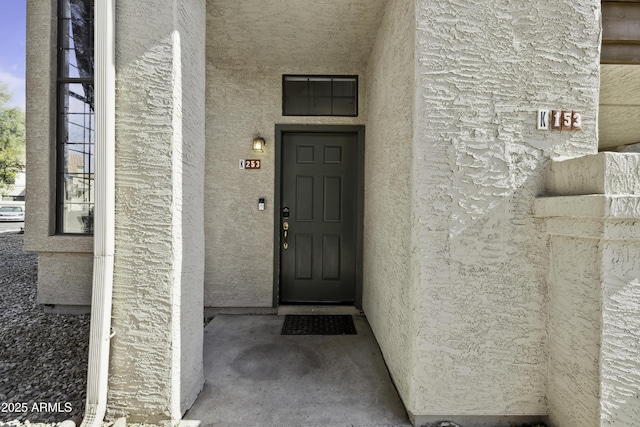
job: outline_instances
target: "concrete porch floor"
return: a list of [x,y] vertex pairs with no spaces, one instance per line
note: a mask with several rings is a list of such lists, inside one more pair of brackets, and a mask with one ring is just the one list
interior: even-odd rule
[[280,332],[284,321],[284,316],[272,315],[218,315],[206,326],[204,334],[204,364],[205,386],[193,406],[184,416],[184,420],[199,420],[203,426],[411,426],[401,401],[391,380],[372,332],[364,316],[353,315],[358,334],[339,336],[281,336]]

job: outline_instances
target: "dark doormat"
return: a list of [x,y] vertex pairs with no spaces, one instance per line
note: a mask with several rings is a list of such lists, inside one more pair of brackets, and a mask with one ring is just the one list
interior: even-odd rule
[[286,315],[281,335],[355,335],[357,332],[351,315]]

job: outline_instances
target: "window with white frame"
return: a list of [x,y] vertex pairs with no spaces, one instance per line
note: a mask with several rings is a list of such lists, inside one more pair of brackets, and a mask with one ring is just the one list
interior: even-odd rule
[[56,182],[57,186],[56,227],[57,234],[93,234],[94,184],[94,139],[95,127],[94,102],[94,0],[59,0],[58,9],[58,57],[57,80],[57,171]]

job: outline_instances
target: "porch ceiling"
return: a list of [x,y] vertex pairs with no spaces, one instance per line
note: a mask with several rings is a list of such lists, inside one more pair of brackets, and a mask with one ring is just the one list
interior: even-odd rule
[[209,63],[234,68],[279,66],[299,70],[313,70],[318,68],[341,69],[361,69],[366,65],[387,0],[209,0],[207,4],[207,53]]

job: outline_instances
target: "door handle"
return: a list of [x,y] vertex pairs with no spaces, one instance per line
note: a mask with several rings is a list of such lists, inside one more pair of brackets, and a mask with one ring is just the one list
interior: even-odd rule
[[288,222],[285,221],[283,224],[283,249],[286,250],[288,249],[288,241],[287,243],[288,236],[288,232],[289,226]]

